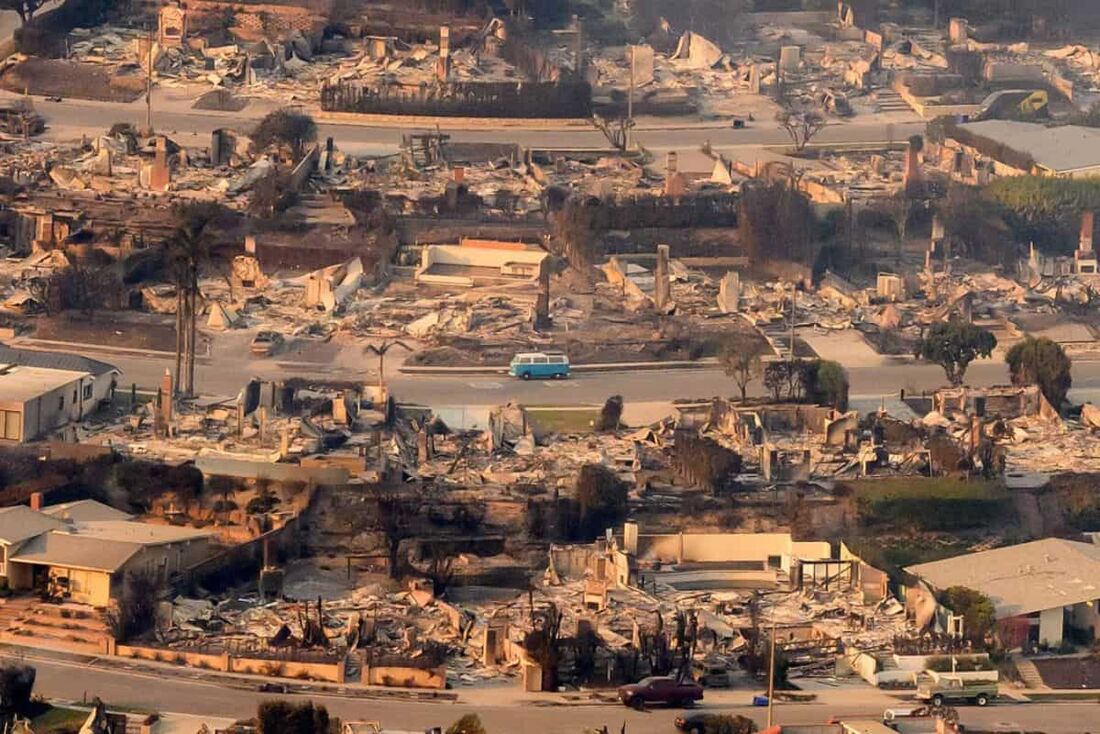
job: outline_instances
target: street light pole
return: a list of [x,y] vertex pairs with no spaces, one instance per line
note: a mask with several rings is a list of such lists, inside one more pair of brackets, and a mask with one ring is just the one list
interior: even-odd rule
[[149,134],[152,134],[153,130],[151,119],[151,96],[153,57],[153,38],[151,25],[148,25],[146,38],[147,44],[147,57],[146,80],[145,90],[146,112],[146,129]]
[[773,709],[774,697],[775,675],[776,635],[776,623],[773,618],[771,627],[770,640],[770,653],[769,672],[767,720],[767,727],[770,729],[773,725]]
[[789,361],[793,362],[795,358],[795,321],[796,317],[795,306],[797,294],[797,284],[792,284],[791,310],[790,327],[790,352]]
[[626,152],[630,150],[631,144],[633,121],[633,105],[636,80],[635,76],[637,44],[632,44],[630,48],[630,61],[629,86],[627,104],[627,114],[626,127],[624,139]]

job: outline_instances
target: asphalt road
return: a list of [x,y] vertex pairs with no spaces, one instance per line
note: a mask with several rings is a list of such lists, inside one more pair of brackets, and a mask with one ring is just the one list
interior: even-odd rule
[[[378,720],[389,728],[412,729],[447,725],[465,713],[476,711],[492,734],[579,734],[587,727],[607,726],[615,732],[625,721],[628,734],[671,734],[677,712],[659,708],[643,713],[612,705],[544,705],[513,690],[498,690],[500,703],[492,703],[493,694],[479,696],[459,689],[459,703],[419,703],[378,700],[356,700],[327,696],[309,696],[317,703],[323,703],[332,714],[346,720]],[[257,704],[273,695],[174,678],[169,670],[165,677],[117,671],[95,665],[31,659],[25,661],[37,667],[36,693],[51,698],[78,700],[98,696],[110,705],[166,712],[240,718],[254,716]],[[969,707],[960,710],[964,724],[1002,731],[1039,731],[1051,734],[1076,734],[1100,730],[1100,707],[1094,703],[1032,704],[1000,703],[984,709]],[[893,699],[874,689],[859,687],[846,691],[829,691],[821,695],[831,702],[776,706],[776,723],[822,723],[833,715],[877,717]],[[765,711],[745,706],[703,705],[697,710],[748,715],[763,724]],[[748,699],[750,691],[733,691],[720,694],[728,700]]]
[[[511,400],[534,404],[602,403],[609,395],[620,394],[626,402],[662,402],[685,398],[705,398],[736,393],[736,387],[720,368],[710,368],[576,373],[568,380],[523,382],[503,374],[481,375],[412,375],[392,371],[387,364],[387,382],[399,400],[435,406],[477,406],[498,405]],[[278,359],[254,360],[216,355],[199,359],[196,381],[202,394],[234,396],[250,376],[281,380],[293,376],[309,379],[337,381],[377,381],[376,360],[364,356],[361,370],[304,362],[285,362]],[[946,384],[941,367],[900,358],[880,366],[849,366],[850,395],[865,402],[897,397],[902,388],[909,394],[932,390]],[[170,356],[94,351],[80,346],[67,350],[87,353],[122,368],[121,384],[154,389],[173,362]],[[1100,362],[1076,362],[1073,367],[1074,388],[1071,399],[1100,402]],[[998,358],[974,362],[967,373],[967,382],[975,387],[1008,383],[1007,367]],[[750,386],[750,393],[762,395],[762,385],[757,381]]]
[[[755,122],[741,131],[726,127],[701,127],[693,123],[679,123],[673,120],[640,121],[635,139],[652,151],[696,149],[708,140],[716,148],[748,147],[790,143],[787,134],[772,121]],[[47,121],[46,139],[70,140],[103,133],[118,121],[144,125],[145,107],[143,102],[115,103],[68,99],[58,102],[35,99],[36,108]],[[602,134],[590,127],[565,127],[553,129],[528,129],[520,126],[465,129],[444,123],[438,126],[456,141],[480,141],[513,142],[523,147],[597,149],[608,148],[608,143]],[[212,130],[225,127],[246,131],[264,114],[266,107],[248,108],[238,113],[191,110],[177,101],[160,110],[154,106],[153,125],[184,145],[207,146]],[[342,149],[359,155],[386,154],[396,151],[403,135],[417,127],[402,119],[387,127],[326,123],[319,124],[319,138],[331,136]],[[832,124],[819,133],[813,142],[842,143],[897,141],[924,130],[925,124],[916,122],[887,124],[872,118]]]

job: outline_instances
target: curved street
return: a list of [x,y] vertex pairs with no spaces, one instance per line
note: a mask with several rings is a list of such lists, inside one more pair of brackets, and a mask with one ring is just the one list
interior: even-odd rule
[[[490,731],[524,734],[580,734],[585,728],[606,726],[616,732],[625,721],[627,734],[673,734],[672,722],[679,711],[662,709],[640,712],[610,704],[581,705],[560,703],[558,696],[531,697],[520,692],[514,682],[507,687],[484,689],[460,689],[458,703],[430,703],[353,699],[324,695],[308,696],[344,720],[378,720],[385,727],[419,729],[431,726],[446,726],[465,713],[476,712]],[[245,719],[254,715],[258,703],[274,696],[229,686],[178,679],[170,669],[164,676],[113,670],[95,663],[71,662],[6,653],[2,657],[34,665],[38,671],[35,693],[51,698],[78,701],[99,697],[113,707]],[[960,710],[963,722],[999,731],[1040,731],[1050,734],[1072,734],[1100,730],[1100,707],[1095,703],[1004,703],[981,709],[969,707]],[[775,718],[778,723],[823,724],[831,716],[878,718],[887,706],[905,706],[903,699],[862,686],[845,689],[825,689],[819,693],[819,703],[776,705]],[[749,690],[708,692],[708,701],[697,710],[742,714],[764,724],[765,710],[742,705],[753,695]]]

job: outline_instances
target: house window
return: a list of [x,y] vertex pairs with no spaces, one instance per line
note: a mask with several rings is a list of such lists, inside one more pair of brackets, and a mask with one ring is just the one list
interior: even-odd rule
[[59,398],[58,410],[63,412],[65,405],[65,399],[64,395],[60,395]]
[[91,383],[83,385],[83,400],[86,401],[92,398],[93,391],[93,387]]

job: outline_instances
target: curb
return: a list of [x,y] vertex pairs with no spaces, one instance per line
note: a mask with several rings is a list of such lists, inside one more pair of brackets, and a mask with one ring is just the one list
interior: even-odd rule
[[122,347],[76,342],[19,337],[10,343],[14,346],[44,350],[63,348],[74,350],[99,351],[111,353],[127,354],[143,356],[150,356],[175,357],[175,352],[160,350],[129,347]]
[[399,129],[411,127],[437,126],[452,130],[493,130],[503,128],[572,132],[598,132],[589,118],[489,118],[373,114],[365,113],[331,112],[318,110],[310,114],[316,122],[339,125],[380,128]]
[[166,681],[178,680],[215,685],[252,692],[266,692],[264,686],[274,684],[283,687],[282,694],[322,695],[354,700],[393,700],[426,703],[458,703],[458,692],[424,689],[367,687],[357,683],[304,682],[299,679],[212,671],[135,658],[117,657],[76,653],[4,642],[0,644],[0,656],[19,656],[27,659],[63,665],[79,665],[89,668],[137,676],[151,676]]
[[[20,337],[11,341],[11,346],[43,351],[58,349],[111,353],[125,355],[146,357],[175,358],[175,352],[162,350],[112,346],[97,344],[38,339],[31,337]],[[207,363],[209,359],[209,354],[196,354],[197,363]]]
[[[691,361],[687,360],[650,362],[594,364],[584,364],[570,365],[571,372],[591,373],[625,371],[655,371],[679,369],[699,369],[712,368],[718,366],[718,360],[712,357]],[[397,369],[401,374],[420,375],[507,375],[509,367],[505,366],[462,366],[456,367],[434,366],[402,365]]]

